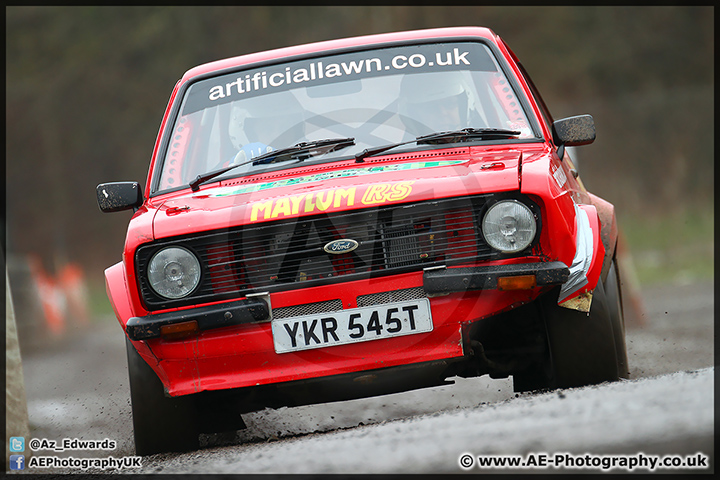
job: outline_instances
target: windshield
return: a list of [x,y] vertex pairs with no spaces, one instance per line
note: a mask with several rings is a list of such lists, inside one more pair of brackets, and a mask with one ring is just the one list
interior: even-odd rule
[[366,149],[411,140],[422,135],[465,128],[495,128],[518,130],[520,139],[534,138],[534,134],[521,104],[489,48],[479,43],[453,43],[415,45],[343,54],[241,71],[196,82],[187,89],[161,168],[156,191],[185,186],[200,175],[235,164],[246,163],[218,178],[250,174],[273,168],[291,168],[296,162],[256,165],[247,161],[256,156],[300,143],[339,138],[355,138],[354,145],[317,156],[312,160],[325,161],[352,156]]

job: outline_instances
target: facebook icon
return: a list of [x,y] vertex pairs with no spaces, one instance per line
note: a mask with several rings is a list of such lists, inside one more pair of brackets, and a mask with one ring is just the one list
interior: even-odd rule
[[24,470],[25,464],[25,459],[24,455],[10,455],[10,469],[13,470]]

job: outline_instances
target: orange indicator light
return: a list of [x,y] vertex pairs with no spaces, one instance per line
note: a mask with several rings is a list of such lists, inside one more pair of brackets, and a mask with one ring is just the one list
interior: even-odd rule
[[161,336],[166,340],[177,340],[197,334],[199,331],[198,325],[196,320],[189,321],[175,324],[161,326],[160,330]]
[[514,276],[498,278],[498,290],[525,290],[535,288],[537,284],[535,275],[522,275],[520,276]]

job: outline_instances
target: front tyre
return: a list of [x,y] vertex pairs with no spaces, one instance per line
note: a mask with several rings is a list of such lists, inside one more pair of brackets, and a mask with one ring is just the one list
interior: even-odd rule
[[134,435],[136,454],[141,456],[164,452],[181,452],[198,449],[199,445],[196,405],[192,396],[170,397],[166,396],[161,382],[155,373],[139,354],[127,337],[126,345],[133,417]]
[[[514,375],[514,391],[536,390],[543,388],[571,388],[618,380],[620,376],[619,356],[616,352],[616,331],[603,284],[599,282],[593,293],[593,297],[589,314],[557,305],[558,288],[539,299],[546,332],[549,354],[544,362]],[[624,341],[622,347],[624,352]]]
[[613,326],[602,281],[598,283],[594,291],[589,314],[559,306],[554,302],[553,308],[547,307],[546,325],[552,365],[551,387],[560,388],[576,387],[601,383],[607,381],[615,381],[619,379]]
[[622,296],[619,279],[620,278],[617,266],[617,261],[614,257],[610,269],[604,283],[604,287],[608,304],[609,312],[613,329],[616,351],[616,359],[618,367],[618,373],[621,378],[629,378],[629,368],[625,337],[625,325],[622,304]]

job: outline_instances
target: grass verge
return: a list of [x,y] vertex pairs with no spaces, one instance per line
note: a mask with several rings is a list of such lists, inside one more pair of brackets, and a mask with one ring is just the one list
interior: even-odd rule
[[714,209],[711,205],[702,209],[686,208],[665,215],[643,216],[638,215],[625,217],[619,216],[619,228],[629,249],[638,280],[641,285],[647,285],[661,283],[688,283],[712,279],[714,275]]

